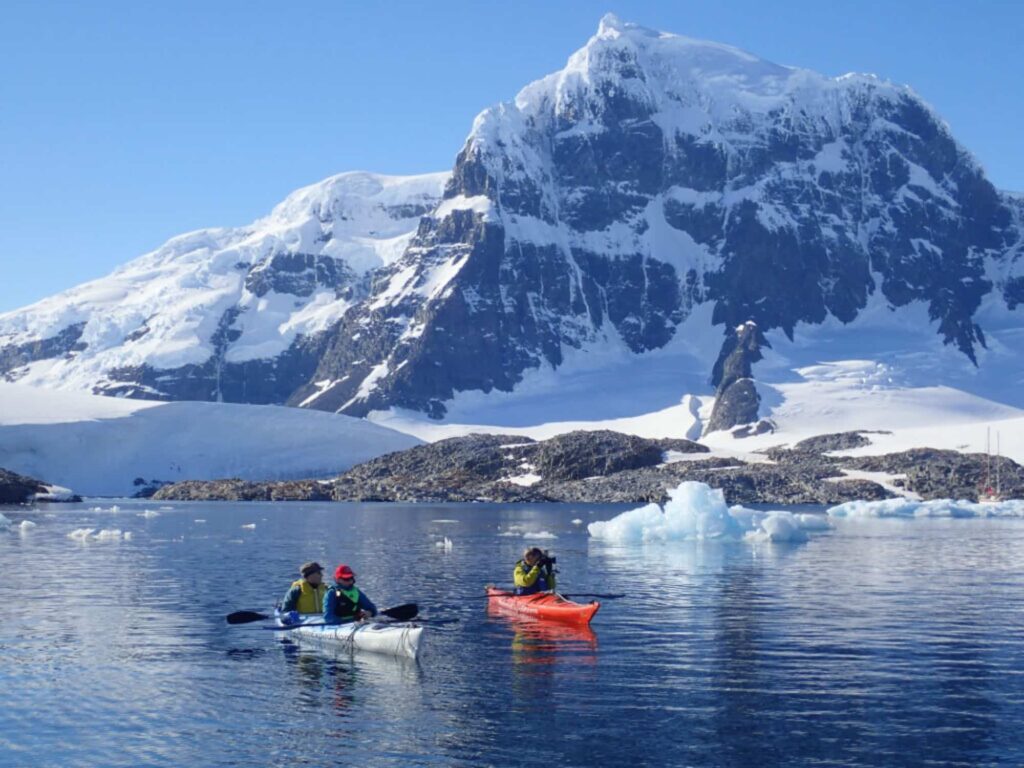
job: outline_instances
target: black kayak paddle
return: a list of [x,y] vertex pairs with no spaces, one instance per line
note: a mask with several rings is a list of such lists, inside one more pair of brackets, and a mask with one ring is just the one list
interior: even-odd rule
[[[398,621],[408,621],[414,618],[418,613],[418,606],[414,603],[409,603],[381,610],[378,615],[385,616]],[[237,625],[273,619],[273,616],[253,611],[238,611],[227,615],[226,620],[228,624]]]

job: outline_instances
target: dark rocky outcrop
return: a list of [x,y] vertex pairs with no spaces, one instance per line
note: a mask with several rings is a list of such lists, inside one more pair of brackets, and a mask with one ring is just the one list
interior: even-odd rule
[[849,469],[907,475],[900,485],[926,499],[947,498],[977,500],[980,491],[987,484],[995,485],[997,465],[1001,492],[1004,498],[1024,498],[1024,467],[1006,457],[988,457],[984,454],[964,454],[955,451],[920,448],[897,453],[843,459],[843,465]]
[[199,501],[220,500],[237,501],[331,501],[330,482],[310,480],[269,482],[262,483],[234,479],[206,481],[185,481],[163,486],[154,493],[152,498],[156,500]]
[[47,501],[78,502],[82,499],[78,495],[60,496],[51,496],[52,491],[50,486],[41,481],[0,468],[0,504],[26,504],[36,500]]
[[[709,449],[689,440],[651,440],[609,431],[567,433],[541,442],[513,435],[473,435],[445,440],[386,455],[357,466],[331,481],[299,481],[264,483],[229,480],[178,483],[158,489],[155,499],[397,501],[585,502],[589,503],[665,501],[668,490],[689,479],[722,489],[729,503],[834,504],[857,499],[878,500],[895,494],[872,480],[846,477],[844,469],[906,476],[892,482],[927,499],[948,497],[975,499],[986,476],[986,456],[928,449],[865,457],[830,456],[825,453],[865,446],[869,432],[855,431],[813,437],[790,446],[765,450],[766,461],[751,464],[732,457],[698,457]],[[1004,457],[998,460],[1003,492],[1009,496],[1024,497],[1024,468]],[[693,455],[685,460],[665,461],[667,451]]]
[[752,369],[753,364],[762,359],[761,346],[769,346],[755,323],[749,321],[732,330],[724,343],[713,371],[712,383],[717,386],[715,403],[704,433],[727,429],[757,422],[760,398],[754,383]]
[[23,504],[28,502],[38,493],[45,493],[48,489],[43,483],[35,479],[14,473],[4,469],[0,469],[0,504]]

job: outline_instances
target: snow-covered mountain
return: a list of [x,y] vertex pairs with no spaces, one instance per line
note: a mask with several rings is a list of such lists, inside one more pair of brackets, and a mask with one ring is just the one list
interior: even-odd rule
[[[684,404],[695,417],[700,404],[683,396],[711,394],[719,355],[735,346],[735,329],[752,320],[764,335],[763,360],[753,367],[756,379],[783,384],[822,360],[871,360],[884,372],[865,387],[949,385],[1015,405],[1024,405],[1024,199],[997,191],[936,113],[908,88],[866,75],[825,76],[768,62],[735,48],[649,30],[606,16],[596,35],[559,70],[478,117],[451,173],[405,180],[345,175],[300,192],[251,229],[188,234],[109,277],[0,318],[0,372],[20,381],[135,396],[277,402],[376,418],[412,412],[464,423],[520,424],[634,416]],[[376,191],[350,194],[340,206],[326,203],[357,180]],[[769,412],[783,395],[769,388],[761,396]]]
[[829,77],[767,62],[733,48],[643,29],[608,16],[586,46],[571,57],[565,69],[528,86],[513,101],[481,113],[459,156],[442,204],[425,219],[405,255],[386,270],[366,302],[345,316],[310,386],[294,401],[357,414],[397,406],[443,415],[456,391],[513,390],[532,369],[562,366],[568,352],[624,347],[636,355],[667,348],[682,334],[721,337],[747,320],[792,336],[802,324],[851,323],[871,304],[881,301],[894,309],[922,303],[937,339],[976,362],[988,342],[978,316],[984,300],[1003,315],[1015,310],[1024,281],[1018,201],[998,193],[937,115],[910,90],[870,76]]
[[266,217],[247,227],[200,230],[177,237],[109,275],[0,317],[0,371],[20,383],[139,398],[281,403],[309,377],[317,365],[325,332],[368,294],[373,273],[398,259],[413,236],[420,217],[436,206],[448,174],[395,177],[356,172],[341,174],[293,193]]

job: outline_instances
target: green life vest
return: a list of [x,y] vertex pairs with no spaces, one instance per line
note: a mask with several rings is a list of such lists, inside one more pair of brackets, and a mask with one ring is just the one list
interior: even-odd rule
[[344,619],[352,619],[355,617],[361,593],[358,588],[354,586],[347,589],[336,584],[331,588],[335,591],[337,598],[335,605],[335,615]]

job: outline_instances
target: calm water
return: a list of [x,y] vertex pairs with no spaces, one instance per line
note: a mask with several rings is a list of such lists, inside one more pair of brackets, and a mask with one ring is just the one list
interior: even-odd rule
[[[1016,765],[1024,763],[1024,640],[1024,520],[854,521],[802,545],[684,544],[615,548],[592,542],[573,519],[606,519],[623,507],[454,505],[176,504],[121,502],[120,513],[90,511],[92,504],[3,511],[16,524],[27,518],[39,524],[28,532],[0,531],[0,764],[7,766],[396,765],[674,765],[723,766],[810,765]],[[256,627],[228,627],[222,617],[235,609],[266,610],[284,592],[301,560],[352,564],[368,594],[381,606],[416,600],[425,614],[462,620],[430,631],[419,665],[366,654],[353,657],[300,647]],[[553,532],[564,591],[630,592],[631,598],[606,602],[589,632],[538,627],[489,616],[480,592],[487,581],[506,581],[524,539],[498,535],[513,525]],[[80,526],[132,531],[131,541],[76,542],[66,534]],[[445,534],[454,542],[450,554],[434,545]]]

